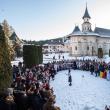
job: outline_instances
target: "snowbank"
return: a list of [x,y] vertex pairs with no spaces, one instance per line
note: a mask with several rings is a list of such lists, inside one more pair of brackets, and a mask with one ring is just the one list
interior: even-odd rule
[[[90,59],[91,60],[104,61],[107,63],[109,63],[110,61],[110,57],[107,55],[105,55],[103,59],[98,59],[97,56],[89,56],[79,57],[75,58],[77,57],[72,57],[68,54],[70,53],[59,53],[59,54],[57,53],[58,54],[53,53],[51,54],[44,54],[43,57],[43,63],[47,63],[50,62],[50,63],[54,61],[58,61],[63,60],[63,55],[65,60],[78,59],[83,60],[84,59],[85,60]],[[16,58],[14,62],[13,60],[11,63],[13,65],[18,65],[19,62],[23,62],[23,59],[21,58]],[[53,60],[53,58],[55,55],[55,60]],[[59,55],[60,55],[60,59],[59,60]]]

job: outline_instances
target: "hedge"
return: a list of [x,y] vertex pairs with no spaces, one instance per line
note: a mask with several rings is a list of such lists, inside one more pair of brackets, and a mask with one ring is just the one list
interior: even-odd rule
[[41,64],[43,60],[43,59],[42,55],[43,57],[42,52],[42,47],[41,46],[31,45],[24,45],[23,48],[23,57],[24,63],[27,68],[30,68],[36,65],[37,64]]

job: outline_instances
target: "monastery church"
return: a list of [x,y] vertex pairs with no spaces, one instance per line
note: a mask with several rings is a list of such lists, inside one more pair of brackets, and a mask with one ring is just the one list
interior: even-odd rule
[[103,52],[103,54],[109,54],[110,46],[110,30],[108,29],[101,28],[97,27],[95,27],[94,32],[91,28],[90,18],[91,20],[91,18],[88,12],[88,10],[87,5],[85,11],[83,18],[82,16],[83,21],[82,26],[82,30],[80,30],[78,26],[75,26],[75,27],[72,33],[66,36],[69,38],[69,44],[68,42],[70,49],[70,54],[73,56],[86,56],[84,55],[93,56],[98,55],[98,53],[99,47]]

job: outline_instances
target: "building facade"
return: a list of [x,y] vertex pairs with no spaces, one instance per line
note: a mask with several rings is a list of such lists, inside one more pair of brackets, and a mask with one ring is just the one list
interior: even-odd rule
[[108,29],[101,28],[97,27],[95,27],[94,31],[92,31],[91,26],[90,20],[91,18],[88,12],[87,5],[85,11],[83,18],[82,16],[83,21],[82,26],[82,32],[77,25],[76,27],[75,25],[75,27],[72,33],[68,35],[67,34],[67,38],[69,38],[69,51],[72,56],[93,56],[98,55],[98,49],[101,48],[103,52],[103,54],[109,54],[110,46],[110,30]]
[[43,53],[61,53],[65,52],[65,47],[62,39],[58,40],[60,39],[53,39],[55,40],[51,40],[47,42],[47,43],[43,45]]

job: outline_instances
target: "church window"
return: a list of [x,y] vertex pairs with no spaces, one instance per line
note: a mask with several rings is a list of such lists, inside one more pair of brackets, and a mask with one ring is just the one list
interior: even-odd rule
[[77,50],[77,46],[75,46],[75,50]]

